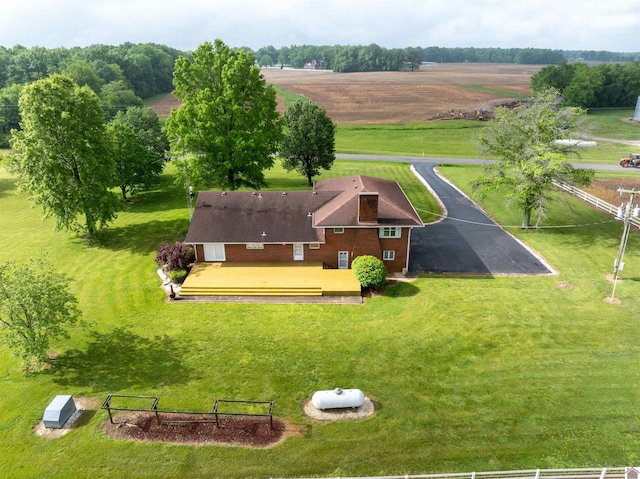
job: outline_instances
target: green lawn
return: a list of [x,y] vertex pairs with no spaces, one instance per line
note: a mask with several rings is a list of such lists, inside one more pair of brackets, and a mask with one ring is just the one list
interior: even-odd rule
[[[617,289],[620,306],[604,302],[612,287],[603,277],[612,270],[622,226],[576,201],[554,207],[545,225],[575,227],[523,232],[512,229],[545,257],[560,273],[549,277],[426,277],[390,288],[384,296],[368,299],[364,305],[173,304],[164,302],[153,260],[158,244],[184,236],[188,224],[185,194],[166,175],[158,189],[140,194],[126,212],[92,244],[53,229],[23,195],[16,195],[13,178],[0,169],[0,260],[23,260],[45,248],[60,269],[70,275],[88,328],[71,330],[71,339],[54,343],[58,356],[51,370],[26,376],[6,347],[0,345],[0,375],[4,378],[0,406],[0,477],[127,477],[131,478],[349,476],[595,466],[637,465],[639,453],[640,316],[640,240],[635,231],[630,239],[623,278]],[[100,431],[106,412],[91,410],[76,429],[58,440],[44,440],[31,431],[56,393],[95,398],[99,404],[109,393],[158,395],[164,408],[207,410],[216,398],[275,400],[275,414],[300,433],[274,448],[198,447],[112,441]],[[359,387],[379,405],[375,416],[363,421],[327,424],[311,422],[302,415],[301,404],[316,390],[336,387]],[[360,173],[398,178],[411,198],[420,203],[405,165],[338,161],[331,175]],[[269,176],[274,190],[302,186],[302,177],[276,169]],[[519,216],[491,197],[484,206],[504,224],[519,224]],[[475,167],[442,167],[443,172],[464,187],[475,173]],[[569,282],[571,289],[558,289],[557,281]]]
[[[364,154],[422,156],[441,158],[479,158],[479,152],[476,138],[487,122],[459,120],[461,121],[438,121],[412,124],[394,125],[363,125],[339,124],[336,135],[336,149],[339,154],[355,153]],[[589,135],[600,137],[627,140],[640,140],[640,125],[623,121],[633,115],[633,110],[608,109],[589,112],[586,118],[586,130]],[[627,156],[634,147],[614,142],[598,141],[596,147],[579,148],[578,155],[569,159],[575,162],[593,164],[618,164],[620,158]]]
[[484,122],[459,120],[396,125],[363,125],[339,124],[336,133],[336,152],[341,153],[354,153],[388,155],[398,155],[438,157],[451,157],[474,158],[478,157],[478,151],[475,142],[476,134],[484,128]]

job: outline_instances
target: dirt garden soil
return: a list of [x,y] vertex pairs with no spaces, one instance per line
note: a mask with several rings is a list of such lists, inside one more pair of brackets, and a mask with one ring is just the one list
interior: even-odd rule
[[[289,427],[281,420],[273,417],[273,430],[268,417],[228,416],[220,416],[218,426],[211,415],[200,416],[173,414],[169,415],[160,413],[160,426],[154,413],[142,412],[124,415],[115,415],[113,424],[107,420],[103,423],[102,430],[106,435],[115,439],[122,439],[136,441],[159,442],[194,445],[219,445],[263,448],[276,445],[287,437],[298,434],[295,428]],[[194,422],[196,421],[214,421],[212,422]]]
[[[386,72],[340,73],[318,70],[300,70],[271,68],[261,70],[267,82],[301,95],[326,108],[328,115],[337,123],[373,124],[417,122],[441,119],[477,118],[476,111],[483,108],[490,115],[496,105],[512,103],[518,94],[530,94],[530,77],[542,67],[536,65],[447,63],[424,66],[418,72]],[[172,94],[150,106],[161,116],[168,116],[171,109],[179,106],[179,102]],[[284,100],[279,96],[279,111],[284,112]],[[513,96],[503,92],[513,92]],[[480,89],[496,90],[494,92]]]

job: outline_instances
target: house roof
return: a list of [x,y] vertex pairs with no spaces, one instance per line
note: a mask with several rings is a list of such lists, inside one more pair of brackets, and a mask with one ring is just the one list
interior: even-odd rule
[[[186,240],[189,244],[206,243],[303,243],[324,242],[324,227],[393,226],[423,226],[422,222],[397,182],[358,175],[320,181],[314,185],[314,191],[262,192],[240,191],[223,192],[219,191],[202,191],[198,195]],[[376,224],[358,222],[359,193],[378,194],[378,220]]]
[[298,191],[280,192],[268,191],[262,192],[240,191],[225,192],[215,191],[202,191],[198,195],[186,240],[189,244],[202,243],[259,243],[324,242],[324,233],[322,229],[314,228],[312,224],[313,216],[309,216],[323,204],[337,196],[339,192],[326,192]]
[[315,225],[320,227],[345,226],[371,226],[370,223],[360,223],[358,217],[358,203],[360,193],[378,193],[378,215],[377,226],[423,226],[421,219],[397,182],[395,181],[360,175],[318,181],[314,184],[314,190],[319,192],[328,191],[337,191],[341,193],[331,201],[321,207],[315,214]]

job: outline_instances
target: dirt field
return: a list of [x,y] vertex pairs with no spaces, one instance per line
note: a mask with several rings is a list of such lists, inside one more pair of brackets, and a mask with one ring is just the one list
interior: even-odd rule
[[640,179],[628,177],[629,178],[605,179],[595,180],[590,187],[584,189],[591,194],[613,205],[620,205],[623,201],[628,202],[628,195],[621,197],[617,190],[621,188],[627,190],[633,189],[640,190]]
[[[469,117],[475,117],[476,110],[484,109],[490,112],[498,104],[511,102],[513,97],[475,90],[464,86],[474,86],[525,94],[529,93],[530,77],[542,67],[535,65],[491,64],[435,64],[423,67],[417,72],[336,73],[324,71],[279,69],[262,69],[266,81],[285,89],[305,96],[324,108],[335,123],[398,123]],[[178,105],[176,98],[169,96],[152,106],[160,116],[167,116],[171,108]],[[282,99],[279,97],[279,111],[283,111]]]

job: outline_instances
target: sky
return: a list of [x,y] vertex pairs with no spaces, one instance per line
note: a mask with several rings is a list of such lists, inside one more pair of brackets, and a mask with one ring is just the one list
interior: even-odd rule
[[264,46],[317,45],[367,45],[373,43],[386,48],[403,48],[412,46],[522,48],[547,48],[555,50],[603,50],[615,52],[640,52],[640,5],[637,0],[289,0],[0,0],[0,45],[8,48],[18,44],[28,47],[84,47],[95,44],[118,45],[125,42],[162,44],[184,51],[194,51],[202,42],[220,39],[229,46],[257,49]]

